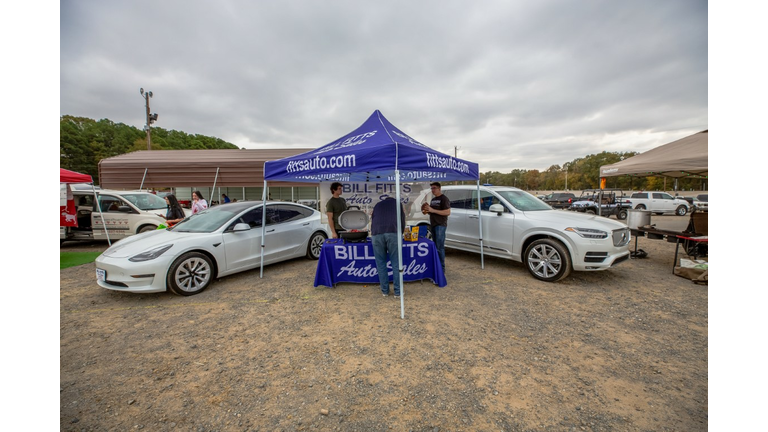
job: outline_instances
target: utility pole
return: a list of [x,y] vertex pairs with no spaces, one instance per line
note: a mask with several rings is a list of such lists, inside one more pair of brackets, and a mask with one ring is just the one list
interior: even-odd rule
[[140,88],[140,93],[146,102],[146,123],[144,127],[147,137],[146,136],[147,144],[147,149],[151,151],[151,124],[155,122],[158,117],[158,113],[150,114],[150,110],[149,99],[153,97],[152,91],[144,92],[144,88]]

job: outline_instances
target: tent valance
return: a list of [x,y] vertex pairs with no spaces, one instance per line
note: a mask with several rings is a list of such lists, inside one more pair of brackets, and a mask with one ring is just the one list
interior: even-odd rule
[[60,168],[60,183],[93,183],[92,176]]
[[395,173],[399,174],[399,181],[409,182],[465,180],[479,180],[478,164],[464,160],[433,150],[412,138],[390,123],[378,109],[360,126],[348,134],[315,150],[278,160],[265,162],[264,169],[264,180],[276,180],[304,182],[341,181],[346,182],[395,181]]

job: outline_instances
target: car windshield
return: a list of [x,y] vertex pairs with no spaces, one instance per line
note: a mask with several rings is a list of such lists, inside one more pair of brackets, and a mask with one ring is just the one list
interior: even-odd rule
[[137,193],[135,194],[120,194],[123,198],[131,203],[141,210],[145,211],[152,210],[165,210],[167,206],[165,199],[149,193]]
[[553,210],[550,206],[541,200],[526,192],[517,190],[496,190],[496,192],[517,209],[523,211]]
[[242,207],[244,206],[226,204],[228,205],[221,205],[209,208],[182,220],[174,226],[171,230],[181,232],[209,233],[218,229],[233,218],[235,216],[250,206]]

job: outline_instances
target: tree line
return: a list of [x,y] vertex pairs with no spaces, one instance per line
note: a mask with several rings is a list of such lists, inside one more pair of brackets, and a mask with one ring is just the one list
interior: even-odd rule
[[[141,129],[121,123],[116,123],[108,119],[95,120],[88,118],[65,115],[60,117],[60,167],[70,170],[90,175],[94,178],[94,182],[98,183],[98,163],[102,159],[142,150],[147,150],[146,132]],[[153,127],[151,131],[151,150],[190,149],[239,149],[235,145],[218,138],[195,134],[189,134],[179,131]]]
[[[515,169],[508,173],[492,171],[479,174],[481,183],[486,184],[513,186],[533,192],[540,191],[598,189],[600,185],[600,167],[618,162],[639,154],[638,152],[604,152],[575,159],[562,165],[553,165],[544,171],[535,170]],[[708,190],[708,179],[694,178],[686,178],[674,179],[661,176],[639,177],[618,176],[607,177],[605,188],[619,188],[627,191],[634,190],[663,190],[667,191],[704,190]]]
[[[97,120],[65,115],[60,118],[60,167],[89,175],[98,183],[98,162],[102,159],[140,150],[147,150],[146,133],[142,129],[105,119]],[[480,183],[513,186],[530,191],[565,190],[577,190],[599,188],[600,184],[599,170],[601,166],[615,163],[638,154],[637,152],[604,152],[575,159],[562,165],[553,165],[544,171],[519,169],[506,173],[491,171],[480,173]],[[218,138],[158,128],[152,128],[151,141],[151,150],[176,149],[239,149],[234,145]],[[635,178],[621,176],[607,178],[606,187],[632,190],[708,190],[708,179],[683,178],[678,180],[660,177],[643,177]]]

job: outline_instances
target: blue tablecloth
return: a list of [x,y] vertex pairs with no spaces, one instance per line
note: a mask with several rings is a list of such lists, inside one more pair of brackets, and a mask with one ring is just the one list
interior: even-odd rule
[[[341,239],[328,239],[323,245],[318,262],[314,286],[322,285],[330,287],[342,282],[378,284],[379,280],[371,241],[355,243],[345,242]],[[434,243],[430,240],[422,238],[415,242],[404,241],[402,252],[404,267],[403,280],[407,282],[429,279],[438,286],[443,287],[447,284]],[[393,271],[389,272],[389,280],[393,281]]]

